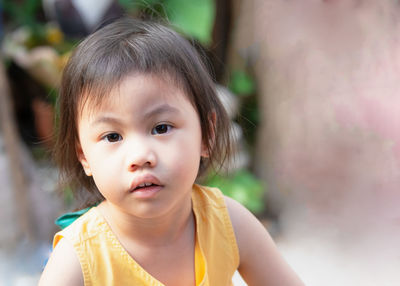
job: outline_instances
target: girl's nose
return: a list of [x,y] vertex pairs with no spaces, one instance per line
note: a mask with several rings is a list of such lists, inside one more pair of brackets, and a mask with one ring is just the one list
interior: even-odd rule
[[127,165],[128,171],[134,171],[141,168],[146,167],[153,167],[156,165],[157,161],[155,152],[154,152],[149,144],[147,144],[136,142],[136,144],[129,144],[127,147],[128,151],[126,157],[127,161]]

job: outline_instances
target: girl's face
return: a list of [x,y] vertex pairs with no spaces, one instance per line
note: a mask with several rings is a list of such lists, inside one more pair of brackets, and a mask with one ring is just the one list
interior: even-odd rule
[[140,74],[126,77],[118,87],[114,89],[104,102],[94,109],[87,108],[91,103],[89,99],[78,119],[78,130],[80,143],[77,149],[79,159],[87,175],[92,176],[100,192],[105,198],[108,204],[117,209],[140,218],[148,218],[161,216],[173,211],[177,211],[185,203],[190,203],[192,186],[197,176],[201,156],[207,156],[205,145],[203,147],[201,129],[198,114],[182,90],[172,82],[155,75]]

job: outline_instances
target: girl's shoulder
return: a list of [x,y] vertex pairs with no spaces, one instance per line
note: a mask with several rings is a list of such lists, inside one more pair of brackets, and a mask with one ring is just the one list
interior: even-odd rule
[[61,239],[57,245],[54,249],[48,261],[42,274],[38,286],[56,285],[77,285],[84,285],[84,281],[81,266],[77,255],[71,243],[65,239]]
[[231,198],[225,197],[226,203],[233,227],[239,251],[240,258],[239,271],[242,276],[249,285],[304,285],[287,263],[279,252],[274,242],[266,229],[261,223],[252,213],[239,203]]
[[67,226],[64,224],[65,228],[55,234],[53,241],[53,251],[45,268],[39,283],[40,286],[45,285],[84,285],[83,274],[80,260],[78,255],[77,246],[81,244],[85,241],[94,237],[102,233],[106,227],[106,223],[102,216],[95,206],[83,212],[79,212],[69,213],[63,216],[63,219],[59,220],[64,222],[68,221],[72,222]]

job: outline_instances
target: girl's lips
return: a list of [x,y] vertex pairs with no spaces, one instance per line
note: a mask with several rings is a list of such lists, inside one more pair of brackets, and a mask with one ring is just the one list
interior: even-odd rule
[[148,187],[148,185],[156,185],[160,186],[161,184],[161,183],[158,179],[158,178],[150,174],[143,174],[145,175],[138,176],[133,179],[131,183],[130,188],[131,192],[139,189]]
[[155,196],[162,188],[162,186],[158,185],[153,185],[145,187],[137,188],[131,191],[132,194],[139,198],[150,198]]

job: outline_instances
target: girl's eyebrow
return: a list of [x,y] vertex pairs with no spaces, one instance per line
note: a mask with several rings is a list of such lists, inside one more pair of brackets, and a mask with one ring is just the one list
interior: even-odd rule
[[179,114],[181,113],[179,109],[172,106],[168,104],[162,104],[162,105],[155,107],[157,108],[152,109],[149,111],[144,113],[143,118],[147,119],[155,116],[160,114],[171,113],[175,114]]
[[90,125],[93,126],[101,124],[121,124],[120,120],[114,117],[106,115],[99,117],[94,120]]
[[[179,114],[181,113],[179,109],[172,106],[168,104],[163,104],[151,110],[144,113],[142,117],[145,119],[147,119],[151,118],[160,114],[170,113],[175,114]],[[117,124],[121,125],[123,123],[117,118],[112,116],[106,115],[104,115],[97,118],[89,125],[94,126],[101,124]]]

